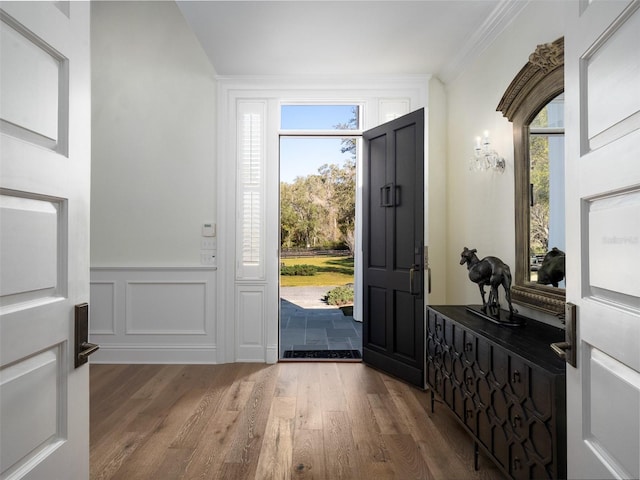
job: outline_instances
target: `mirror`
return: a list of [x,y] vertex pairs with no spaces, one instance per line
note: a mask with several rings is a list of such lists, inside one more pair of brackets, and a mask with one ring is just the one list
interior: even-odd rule
[[564,315],[565,292],[564,261],[564,42],[561,38],[551,43],[539,45],[507,89],[497,109],[513,123],[514,147],[515,212],[515,272],[511,292],[513,301],[521,305],[559,316]]

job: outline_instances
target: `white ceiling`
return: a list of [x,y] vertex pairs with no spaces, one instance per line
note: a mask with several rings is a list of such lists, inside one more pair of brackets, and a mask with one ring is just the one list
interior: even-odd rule
[[484,48],[528,1],[524,0],[475,0],[311,1],[242,1],[186,1],[178,0],[177,4],[207,53],[217,73],[224,76],[247,75],[383,75],[434,74],[446,82],[454,78],[463,64]]

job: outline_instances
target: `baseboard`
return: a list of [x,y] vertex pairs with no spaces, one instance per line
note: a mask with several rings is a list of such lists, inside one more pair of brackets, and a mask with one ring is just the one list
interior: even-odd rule
[[269,364],[274,364],[278,362],[279,358],[279,352],[278,345],[269,345],[268,347],[267,345],[266,356],[266,363]]
[[112,344],[100,346],[102,347],[90,357],[91,363],[100,364],[217,364],[217,353],[215,345],[208,346],[198,345],[165,345],[161,346],[139,345],[117,345]]

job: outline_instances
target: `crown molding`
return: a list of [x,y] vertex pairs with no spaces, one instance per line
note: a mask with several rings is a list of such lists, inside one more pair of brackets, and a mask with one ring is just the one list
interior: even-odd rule
[[220,84],[226,84],[256,86],[254,85],[277,87],[283,86],[288,87],[302,86],[307,88],[311,85],[317,85],[322,87],[340,85],[350,86],[351,85],[359,87],[363,85],[380,86],[396,86],[400,84],[426,84],[432,78],[432,74],[402,74],[404,75],[390,74],[352,75],[334,75],[328,74],[326,75],[216,75],[215,80]]
[[442,82],[446,84],[450,83],[457,78],[467,65],[474,61],[505,29],[520,13],[529,3],[532,0],[501,0],[500,2],[485,21],[473,35],[471,35],[466,43],[460,50],[458,54],[446,65],[438,76]]

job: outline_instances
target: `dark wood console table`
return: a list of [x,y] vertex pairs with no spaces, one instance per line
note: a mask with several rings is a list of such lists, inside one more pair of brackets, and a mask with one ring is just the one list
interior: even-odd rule
[[428,306],[427,311],[426,349],[427,353],[426,368],[427,384],[431,391],[431,410],[434,411],[435,392],[449,408],[474,439],[475,454],[474,461],[477,470],[479,448],[483,449],[505,474],[513,479],[566,478],[566,386],[565,363],[553,353],[549,345],[564,340],[564,330],[533,320],[527,320],[526,325],[515,327],[494,324],[470,312],[463,306]]

